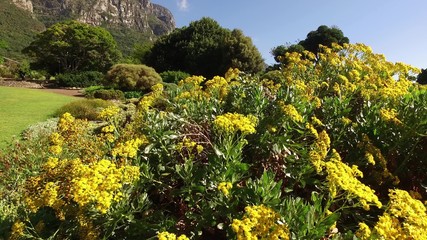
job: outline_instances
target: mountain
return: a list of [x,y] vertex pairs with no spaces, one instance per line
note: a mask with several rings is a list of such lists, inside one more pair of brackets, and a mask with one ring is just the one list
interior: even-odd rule
[[35,35],[45,29],[45,25],[41,22],[36,19],[26,10],[21,7],[17,7],[12,1],[8,0],[0,0],[0,56],[4,56],[10,58],[19,60],[23,58],[21,50],[29,44],[33,40]]
[[[5,20],[1,17],[3,13],[4,17],[11,16],[18,25],[21,18],[15,16],[16,12],[19,12],[19,16],[26,15],[24,18],[33,22],[29,26],[34,24],[38,26],[42,23],[42,29],[50,26],[55,23],[66,20],[73,19],[96,26],[100,26],[109,30],[118,43],[119,47],[126,56],[132,51],[134,44],[154,40],[159,36],[169,33],[175,29],[175,21],[173,16],[170,11],[166,8],[157,4],[153,4],[150,0],[0,0],[0,42],[4,36],[2,25]],[[26,35],[34,35],[33,32],[39,32],[41,28],[37,27]],[[9,42],[9,46],[14,44]],[[28,39],[22,42],[28,42]]]

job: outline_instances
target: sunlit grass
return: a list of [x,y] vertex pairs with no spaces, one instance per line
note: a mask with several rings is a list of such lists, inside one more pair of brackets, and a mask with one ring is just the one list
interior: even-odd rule
[[11,142],[14,137],[18,137],[21,132],[30,125],[48,119],[59,108],[65,104],[77,99],[76,98],[43,91],[36,89],[31,89],[7,87],[0,87],[0,148],[4,147]]

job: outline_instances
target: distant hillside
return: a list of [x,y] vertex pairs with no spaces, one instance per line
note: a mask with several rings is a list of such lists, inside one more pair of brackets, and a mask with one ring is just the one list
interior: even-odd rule
[[45,28],[44,24],[32,17],[32,15],[27,11],[16,6],[9,0],[0,0],[0,45],[4,47],[0,47],[0,56],[4,56],[15,59],[22,59],[23,55],[21,54],[21,50],[29,44],[37,33],[44,30]]
[[[41,31],[55,23],[66,20],[73,19],[96,26],[104,27],[112,33],[124,55],[128,55],[132,50],[135,43],[139,43],[147,41],[152,41],[159,36],[169,33],[175,28],[175,22],[172,14],[168,9],[159,5],[151,3],[150,0],[38,0],[0,0],[0,42],[3,39],[8,42],[8,46],[15,46],[6,50],[0,50],[0,54],[4,54],[4,56],[15,57],[20,56],[19,51],[29,43],[37,32]],[[12,40],[21,42],[17,47]],[[13,37],[6,38],[4,35],[13,34]],[[4,27],[4,23],[9,27]],[[20,27],[23,24],[24,28]]]

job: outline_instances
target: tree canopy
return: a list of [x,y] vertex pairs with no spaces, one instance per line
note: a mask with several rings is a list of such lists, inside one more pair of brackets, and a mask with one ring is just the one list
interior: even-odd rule
[[37,35],[36,39],[27,47],[23,51],[35,59],[34,67],[47,70],[51,74],[61,73],[75,71],[85,71],[89,70],[98,71],[106,71],[120,58],[121,54],[114,39],[108,31],[100,27],[96,27],[75,21],[67,21],[59,23],[53,25],[43,32]]
[[335,43],[341,45],[345,43],[349,43],[349,40],[338,27],[329,27],[324,25],[320,25],[317,30],[311,31],[308,33],[306,39],[302,40],[298,44],[286,45],[281,45],[273,48],[271,52],[276,62],[286,63],[284,58],[281,58],[288,52],[298,52],[300,53],[305,50],[309,51],[315,54],[317,54],[320,50],[319,44],[330,48],[334,42]]
[[419,75],[417,77],[417,82],[420,84],[427,84],[427,69],[421,69],[421,73],[419,73]]
[[257,72],[263,70],[264,64],[261,54],[253,44],[251,39],[243,34],[241,30],[230,30],[222,27],[214,20],[210,18],[203,18],[200,20],[192,22],[188,26],[177,29],[170,34],[162,37],[155,42],[147,59],[147,64],[154,67],[159,72],[171,70],[187,72],[196,75],[203,75],[207,77],[224,74],[230,67],[236,67],[243,71],[250,72]]

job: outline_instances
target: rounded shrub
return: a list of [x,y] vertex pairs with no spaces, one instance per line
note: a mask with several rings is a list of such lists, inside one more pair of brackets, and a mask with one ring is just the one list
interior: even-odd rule
[[116,64],[109,70],[106,76],[106,84],[116,89],[119,89],[125,91],[146,91],[150,89],[154,85],[162,81],[162,79],[158,73],[152,68],[145,65],[129,64]]
[[163,82],[170,83],[177,83],[181,80],[186,79],[184,78],[190,77],[190,74],[187,73],[182,71],[167,71],[160,73],[161,79],[162,77]]
[[104,76],[101,72],[93,71],[84,71],[82,72],[73,72],[60,74],[56,75],[55,79],[56,79],[58,85],[64,87],[87,87],[95,85],[99,85],[102,84]]
[[104,108],[111,106],[115,103],[112,103],[112,102],[100,99],[84,99],[76,101],[67,104],[62,107],[56,111],[54,115],[55,117],[59,117],[63,115],[63,114],[67,112],[71,114],[73,116],[80,119],[94,120],[98,120],[99,111]]
[[124,93],[122,91],[113,89],[100,89],[93,92],[93,97],[96,98],[106,100],[123,100],[125,97]]

